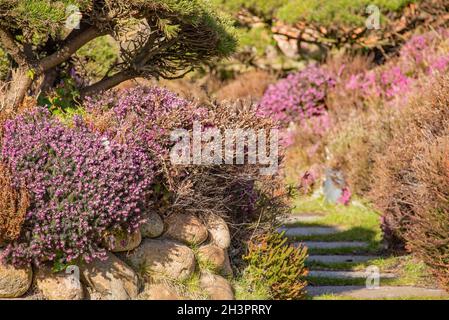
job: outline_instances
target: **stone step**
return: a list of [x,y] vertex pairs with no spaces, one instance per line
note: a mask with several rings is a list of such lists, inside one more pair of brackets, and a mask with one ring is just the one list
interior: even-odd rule
[[[310,249],[352,249],[350,248],[359,249],[369,248],[369,243],[365,242],[357,241],[352,242],[344,241],[332,242],[312,241],[304,241],[306,242],[302,242],[302,243],[303,244]],[[298,242],[294,244],[298,246],[301,242]]]
[[[371,273],[367,273],[363,271],[318,271],[312,270],[311,272],[310,270],[308,276],[312,277],[321,278],[347,279],[362,279],[366,278],[371,275]],[[393,279],[398,277],[394,274],[390,273],[380,273],[380,279]]]
[[368,299],[403,298],[401,299],[410,298],[449,298],[449,294],[443,290],[437,289],[431,289],[416,287],[405,287],[383,286],[377,289],[369,289],[364,286],[320,286],[312,287],[307,287],[307,291],[310,296],[315,297],[322,295],[332,295],[357,299]]
[[284,232],[285,230],[285,235],[288,237],[306,236],[323,235],[330,235],[338,233],[343,231],[345,230],[341,227],[282,227],[278,229],[278,232]]
[[352,255],[310,255],[307,260],[307,262],[316,262],[328,264],[345,263],[361,263],[373,260],[382,258],[378,256],[374,256]]
[[283,219],[282,220],[282,224],[286,225],[290,224],[303,223],[309,223],[318,221],[322,219],[323,219],[324,216],[322,215],[311,214],[309,215],[295,215],[289,216]]

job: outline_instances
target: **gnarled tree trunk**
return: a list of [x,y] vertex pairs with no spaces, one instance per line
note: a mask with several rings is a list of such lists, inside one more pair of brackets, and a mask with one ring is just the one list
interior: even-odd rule
[[6,93],[6,97],[4,97],[4,102],[5,109],[14,111],[18,108],[25,98],[27,94],[33,83],[33,79],[28,68],[22,66],[12,71],[12,79],[8,86]]

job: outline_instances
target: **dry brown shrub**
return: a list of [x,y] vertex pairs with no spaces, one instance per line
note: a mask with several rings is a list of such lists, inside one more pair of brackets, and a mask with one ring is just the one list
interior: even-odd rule
[[[3,242],[13,241],[19,236],[26,212],[30,204],[27,190],[23,187],[17,189],[12,185],[11,174],[8,169],[4,165],[0,163],[0,244]],[[5,93],[1,89],[5,87],[5,82],[0,82],[0,145],[3,138],[4,123],[18,114],[22,113],[26,110],[34,108],[36,104],[34,99],[27,97],[15,112],[2,103],[4,101]]]
[[373,179],[372,172],[375,165],[375,159],[378,154],[383,152],[385,147],[391,139],[392,131],[397,114],[396,110],[390,109],[381,110],[372,109],[367,111],[359,110],[353,110],[351,115],[345,122],[341,121],[335,126],[327,138],[327,145],[329,152],[329,156],[327,161],[327,165],[334,169],[340,170],[344,172],[352,192],[359,195],[365,195],[370,191],[371,187],[375,182]]
[[[403,244],[406,239],[406,234],[413,225],[412,221],[417,209],[423,206],[422,199],[419,194],[427,188],[422,181],[424,173],[414,167],[428,152],[428,148],[447,135],[447,129],[449,125],[449,76],[444,76],[430,88],[423,92],[427,92],[424,96],[416,98],[402,111],[394,125],[392,133],[393,138],[384,152],[376,157],[376,163],[373,176],[373,185],[370,195],[374,202],[384,213],[384,229],[386,237],[393,246]],[[437,205],[436,198],[423,197]],[[441,179],[434,179],[436,183]]]
[[294,132],[294,142],[286,149],[283,166],[283,171],[287,183],[293,185],[301,185],[301,178],[307,173],[312,173],[318,176],[322,176],[323,169],[323,165],[325,162],[325,146],[323,137],[302,128],[296,128]]
[[7,241],[12,241],[18,238],[20,234],[22,224],[23,224],[27,210],[30,204],[28,193],[24,187],[18,188],[13,187],[11,175],[8,169],[2,164],[0,164],[0,243]]
[[449,290],[449,127],[444,134],[431,144],[427,144],[423,146],[423,153],[415,157],[411,165],[411,167],[417,180],[412,200],[414,214],[410,219],[410,224],[405,236],[407,243],[407,248],[428,265],[442,285]]
[[276,79],[274,75],[262,70],[255,70],[257,71],[252,71],[236,76],[236,78],[229,81],[219,88],[214,94],[215,98],[220,101],[228,100],[229,101],[233,101],[239,99],[251,99],[255,101],[260,99],[263,95],[268,86],[276,81]]
[[[288,208],[282,180],[278,174],[265,176],[260,174],[261,165],[221,165],[201,166],[195,165],[187,166],[171,165],[169,161],[164,161],[163,167],[165,168],[163,180],[174,196],[169,205],[169,210],[176,212],[189,212],[199,216],[210,215],[218,215],[225,219],[230,226],[232,237],[232,249],[230,253],[233,264],[240,264],[245,248],[243,244],[254,236],[272,229],[279,218],[287,213]],[[243,101],[232,104],[209,104],[210,116],[206,121],[221,130],[237,128],[258,130],[263,129],[267,132],[274,127],[274,123],[269,119],[256,116],[254,106]],[[284,158],[280,149],[279,162]]]

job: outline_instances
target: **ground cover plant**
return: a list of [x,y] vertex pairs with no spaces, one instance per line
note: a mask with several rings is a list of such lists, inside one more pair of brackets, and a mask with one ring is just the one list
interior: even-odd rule
[[24,182],[31,195],[32,207],[27,212],[20,237],[5,250],[6,259],[16,265],[32,262],[39,264],[45,261],[52,261],[64,264],[79,260],[88,262],[95,258],[104,257],[105,251],[101,247],[104,233],[109,230],[119,230],[131,232],[137,229],[143,221],[142,212],[145,208],[153,177],[152,160],[138,147],[129,143],[125,145],[107,141],[106,137],[90,131],[78,118],[70,129],[56,119],[52,119],[47,111],[36,111],[7,121],[2,146],[2,160],[14,173],[14,184],[17,188]]
[[274,234],[268,235],[262,235],[251,240],[248,247],[248,251],[243,260],[248,262],[248,267],[244,270],[243,277],[254,286],[264,283],[269,289],[269,293],[274,299],[281,300],[295,300],[303,298],[305,294],[306,281],[304,279],[307,274],[307,270],[304,265],[307,254],[306,248],[300,247],[296,247],[288,243],[288,239],[281,234]]

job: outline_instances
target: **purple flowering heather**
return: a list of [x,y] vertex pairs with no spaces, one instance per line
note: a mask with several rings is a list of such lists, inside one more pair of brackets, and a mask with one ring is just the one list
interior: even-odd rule
[[16,265],[31,262],[38,264],[47,261],[55,261],[66,263],[76,260],[90,261],[95,258],[102,258],[106,254],[101,245],[104,233],[112,230],[135,231],[140,225],[154,174],[152,161],[144,150],[135,144],[120,144],[88,129],[80,119],[75,119],[73,127],[66,126],[50,116],[48,112],[40,110],[16,118],[6,122],[1,153],[2,160],[9,165],[14,173],[16,182],[25,181],[32,197],[32,205],[27,214],[20,238],[5,249],[4,258]]
[[329,73],[319,66],[312,65],[299,72],[288,75],[287,78],[281,80],[267,89],[260,103],[260,111],[263,116],[270,116],[285,126],[292,122],[300,122],[304,120],[323,115],[326,109],[325,100],[328,88],[333,86],[335,83]]
[[352,75],[346,85],[346,89],[360,91],[368,98],[373,97],[380,98],[394,105],[404,105],[408,98],[408,94],[418,88],[423,78],[447,71],[449,67],[449,61],[448,42],[449,30],[442,29],[437,32],[430,32],[420,35],[415,35],[405,44],[401,50],[398,58],[375,70],[370,70],[364,73]]
[[[88,98],[86,105],[87,111],[106,112],[113,109],[115,124],[109,128],[112,134],[119,132],[127,138],[135,141],[147,150],[149,150],[158,157],[168,154],[170,145],[169,132],[170,129],[181,128],[187,129],[192,128],[193,121],[204,119],[207,115],[207,110],[197,106],[191,102],[181,98],[174,93],[164,88],[140,86],[121,91],[118,95],[115,91],[110,91],[98,96]],[[163,123],[159,123],[163,119],[168,120]]]

